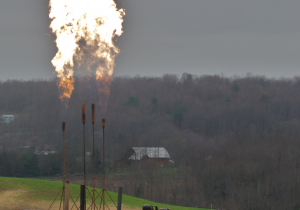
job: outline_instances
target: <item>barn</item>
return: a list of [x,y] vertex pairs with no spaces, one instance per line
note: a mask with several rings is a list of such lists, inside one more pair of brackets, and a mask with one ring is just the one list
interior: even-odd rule
[[14,120],[14,115],[1,115],[0,118],[0,123],[12,123]]
[[133,147],[129,149],[128,149],[123,158],[114,162],[114,166],[116,167],[133,166],[167,166],[175,164],[173,163],[175,162],[170,159],[170,156],[167,150],[163,147]]

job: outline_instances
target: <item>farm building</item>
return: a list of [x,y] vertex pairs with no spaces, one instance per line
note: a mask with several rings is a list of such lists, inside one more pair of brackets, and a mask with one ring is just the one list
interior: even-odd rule
[[[85,155],[86,158],[85,161],[88,162],[90,161],[92,156],[92,152],[86,152]],[[83,157],[82,156],[80,157],[76,157],[76,161],[80,163],[83,162]]]
[[31,146],[19,146],[18,148],[20,152],[25,154],[28,153],[35,152],[35,147]]
[[14,120],[14,115],[1,115],[0,119],[0,123],[12,123]]
[[151,166],[149,165],[156,166],[167,166],[175,164],[173,163],[175,162],[170,159],[170,156],[167,150],[163,147],[133,147],[129,149],[128,149],[123,158],[114,162],[114,166],[116,167],[137,166]]
[[41,151],[39,152],[35,152],[35,154],[45,155],[54,154],[57,152],[55,151]]

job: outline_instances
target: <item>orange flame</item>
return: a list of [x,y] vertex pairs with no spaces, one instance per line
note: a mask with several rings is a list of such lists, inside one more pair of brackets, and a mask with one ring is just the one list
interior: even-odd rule
[[68,103],[67,105],[68,100],[71,96],[72,92],[74,88],[74,81],[73,77],[69,77],[71,78],[62,78],[59,83],[58,86],[61,93],[60,96],[60,98],[66,106],[67,107],[68,107]]
[[60,96],[61,100],[67,104],[74,88],[74,62],[85,69],[89,71],[92,65],[97,65],[96,76],[98,83],[98,90],[100,99],[100,103],[106,106],[108,97],[110,93],[109,89],[115,63],[115,57],[119,54],[120,50],[114,45],[113,40],[116,36],[121,36],[123,32],[122,29],[123,17],[126,12],[122,9],[118,10],[113,0],[50,0],[50,12],[49,16],[52,20],[50,27],[56,35],[56,43],[58,51],[52,62],[58,77],[60,81],[58,85],[61,91]]

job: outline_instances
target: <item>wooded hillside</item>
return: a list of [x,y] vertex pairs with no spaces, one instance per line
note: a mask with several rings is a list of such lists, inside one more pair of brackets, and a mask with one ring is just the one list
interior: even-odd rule
[[[271,79],[260,76],[250,76],[229,78],[220,76],[196,76],[185,73],[180,78],[171,74],[156,78],[146,77],[117,77],[113,79],[106,113],[100,105],[96,106],[96,120],[97,164],[100,173],[102,132],[101,119],[106,118],[107,167],[112,167],[114,160],[120,159],[129,147],[165,147],[176,164],[177,170],[173,172],[161,175],[157,172],[133,175],[127,181],[135,184],[128,185],[127,193],[159,202],[166,202],[179,205],[210,207],[211,202],[216,208],[235,209],[300,209],[300,169],[300,78],[286,79]],[[87,151],[91,151],[92,135],[91,114],[90,103],[98,103],[96,83],[94,79],[75,79],[75,89],[69,102],[69,106],[66,110],[59,99],[56,81],[8,81],[0,83],[0,114],[15,114],[14,124],[0,124],[0,137],[1,159],[0,176],[48,176],[60,173],[60,153],[52,156],[36,158],[34,154],[23,154],[18,147],[33,146],[38,150],[55,150],[59,152],[62,147],[61,121],[66,121],[67,161],[67,174],[82,173],[82,165],[75,159],[82,156],[82,139],[81,104],[86,103],[87,119]],[[29,161],[35,162],[35,166],[30,172],[25,168]]]

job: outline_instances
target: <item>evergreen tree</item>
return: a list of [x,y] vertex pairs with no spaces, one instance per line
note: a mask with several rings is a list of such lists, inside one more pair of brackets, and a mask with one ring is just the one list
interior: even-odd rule
[[40,171],[38,163],[38,156],[35,154],[27,154],[25,155],[24,156],[24,177],[36,177],[40,175]]

